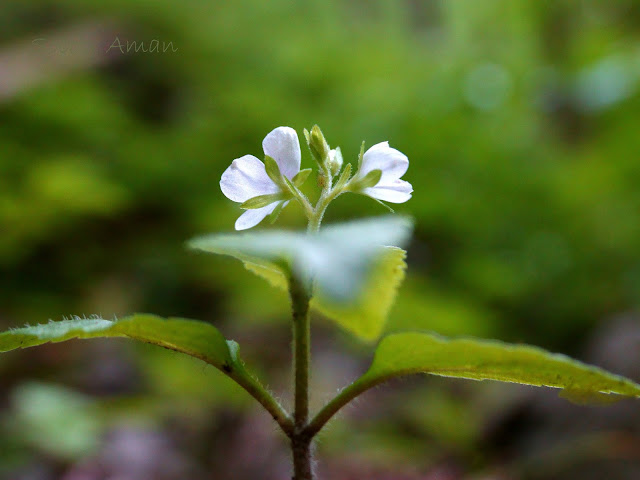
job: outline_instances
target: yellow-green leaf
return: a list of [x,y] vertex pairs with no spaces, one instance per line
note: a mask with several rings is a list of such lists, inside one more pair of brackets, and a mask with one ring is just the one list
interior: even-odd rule
[[[383,247],[378,259],[370,270],[360,294],[350,302],[337,302],[319,292],[315,292],[311,302],[311,307],[329,318],[347,330],[364,340],[373,341],[381,334],[390,310],[394,302],[398,288],[405,276],[406,265],[405,261],[406,251],[396,247]],[[268,281],[272,286],[284,290],[288,288],[287,281],[282,271],[273,265],[244,262],[245,268]]]
[[135,314],[118,320],[108,320],[100,318],[77,318],[9,330],[0,334],[0,352],[6,352],[11,350],[64,341],[72,339],[84,339],[104,337],[126,337],[184,353],[197,358],[221,370],[227,371],[236,361],[232,356],[228,343],[216,328],[206,322],[176,318],[164,319],[155,315],[143,314]]
[[374,340],[381,332],[399,285],[404,277],[406,251],[385,245],[403,244],[409,237],[411,223],[404,218],[388,216],[379,218],[344,223],[323,228],[319,234],[271,231],[254,233],[214,235],[194,239],[188,244],[192,248],[214,253],[230,255],[241,260],[247,269],[266,279],[274,286],[287,290],[287,279],[291,273],[302,278],[310,274],[314,280],[312,307],[328,316],[345,329],[365,340]]
[[390,310],[394,302],[398,289],[404,278],[406,267],[405,259],[406,251],[396,247],[385,247],[381,252],[378,259],[368,274],[360,294],[354,301],[348,303],[336,302],[320,293],[312,299],[311,306],[319,311],[350,332],[367,341],[372,341],[378,338],[381,334]]
[[226,341],[216,328],[205,322],[175,318],[166,319],[148,314],[135,314],[119,320],[108,320],[96,317],[88,318],[78,318],[15,329],[0,333],[0,352],[35,346],[50,342],[60,342],[72,339],[84,339],[106,337],[125,337],[156,345],[195,357],[217,368],[231,378],[262,404],[265,408],[282,427],[288,430],[290,421],[282,408],[264,388],[245,368],[238,356],[239,347],[234,341]]
[[292,179],[292,183],[298,188],[302,186],[308,178],[312,171],[312,169],[308,168],[306,169],[300,170]]
[[374,385],[393,377],[417,373],[424,373],[443,376],[476,380],[494,380],[536,386],[545,386],[563,389],[564,396],[570,399],[578,398],[583,403],[593,398],[600,403],[604,393],[630,397],[640,397],[640,386],[629,379],[610,373],[600,368],[588,365],[561,354],[554,354],[540,348],[524,345],[515,345],[494,341],[470,339],[448,339],[425,333],[398,333],[384,338],[378,346],[371,368],[349,388],[362,391],[365,387]]
[[275,202],[282,200],[284,198],[284,194],[278,193],[276,194],[271,194],[263,195],[251,198],[241,204],[240,207],[244,209],[257,209],[262,208]]

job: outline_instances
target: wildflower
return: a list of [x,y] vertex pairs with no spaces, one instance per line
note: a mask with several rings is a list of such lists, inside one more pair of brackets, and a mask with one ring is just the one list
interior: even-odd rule
[[[223,194],[232,201],[244,204],[251,199],[257,200],[252,206],[245,206],[246,210],[237,220],[235,224],[235,230],[242,230],[250,228],[258,224],[278,207],[283,208],[288,202],[291,197],[273,172],[268,173],[263,162],[251,155],[246,155],[233,161],[221,176],[220,185]],[[297,134],[294,129],[287,127],[278,127],[269,133],[264,139],[262,144],[265,155],[274,159],[279,169],[279,174],[291,180],[300,172],[301,152]]]
[[[388,142],[381,142],[368,149],[362,157],[360,167],[358,172],[351,181],[354,190],[379,200],[395,203],[404,203],[410,199],[413,189],[410,183],[400,179],[408,169],[409,162],[407,157],[399,151],[389,146]],[[377,170],[381,172],[378,180],[376,173],[371,173]]]

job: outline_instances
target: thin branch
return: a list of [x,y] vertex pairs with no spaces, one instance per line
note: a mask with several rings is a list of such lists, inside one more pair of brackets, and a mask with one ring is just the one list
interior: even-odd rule
[[278,424],[287,436],[291,436],[294,429],[294,423],[290,416],[271,394],[240,364],[236,364],[234,368],[229,371],[223,369],[224,373],[232,379],[260,403]]
[[340,391],[340,393],[322,408],[309,423],[305,429],[305,433],[312,438],[319,433],[329,420],[343,407],[358,396],[371,388],[384,382],[392,377],[373,377],[370,379],[365,375]]

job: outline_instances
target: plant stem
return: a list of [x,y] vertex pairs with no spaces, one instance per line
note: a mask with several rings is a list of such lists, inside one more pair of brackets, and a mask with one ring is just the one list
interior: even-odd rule
[[312,461],[311,438],[299,435],[297,435],[291,438],[291,445],[293,457],[294,476],[293,476],[292,480],[313,480],[314,477],[312,467]]
[[294,429],[290,436],[294,469],[294,480],[312,480],[313,476],[311,468],[312,461],[311,448],[311,438],[305,433],[309,416],[309,382],[310,360],[310,320],[309,315],[310,287],[309,282],[304,282],[292,275],[289,280],[293,317],[293,327],[294,389],[295,393],[294,404]]
[[370,379],[365,375],[339,392],[339,394],[323,407],[308,424],[306,430],[307,436],[313,438],[339,410],[365,391],[388,380],[388,377],[381,377]]
[[[313,480],[312,461],[312,440],[315,435],[309,435],[308,423],[309,419],[309,385],[310,363],[310,328],[309,307],[312,291],[312,279],[301,280],[293,275],[289,279],[289,286],[293,316],[293,347],[295,390],[293,422],[293,430],[289,435],[292,450],[294,473],[293,480]],[[300,194],[299,199],[305,209],[309,221],[308,226],[308,233],[318,233],[326,209],[330,202],[343,191],[332,190],[332,175],[325,161],[324,170],[326,182],[319,200],[314,208],[310,206],[306,198]]]
[[231,372],[224,372],[237,383],[264,407],[265,409],[280,426],[286,435],[292,435],[294,428],[293,421],[287,413],[274,397],[246,370],[242,364],[238,364]]
[[313,233],[318,232],[326,210],[331,201],[338,197],[340,194],[344,193],[344,189],[340,188],[328,189],[323,192],[317,203],[312,216],[309,221],[308,228],[308,232]]

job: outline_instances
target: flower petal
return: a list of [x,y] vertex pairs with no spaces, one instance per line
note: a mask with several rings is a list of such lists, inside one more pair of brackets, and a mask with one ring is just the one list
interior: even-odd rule
[[255,226],[261,222],[264,218],[274,211],[278,204],[278,202],[274,202],[274,203],[258,209],[251,209],[247,210],[236,220],[235,225],[235,230],[243,230],[251,228]]
[[264,139],[262,145],[265,154],[273,158],[278,165],[282,174],[291,179],[300,171],[301,157],[300,145],[296,131],[289,127],[278,127],[269,133]]
[[246,155],[240,158],[235,159],[222,175],[220,182],[220,187],[224,195],[231,200],[237,202],[243,202],[251,198],[262,195],[278,193],[280,188],[270,179],[266,173],[264,164],[258,159],[251,155]]
[[407,171],[409,163],[407,156],[395,149],[390,147],[388,142],[381,142],[368,149],[364,154],[359,176],[363,178],[366,174],[375,169],[380,169],[382,172],[380,183],[389,183],[400,178]]
[[363,193],[377,199],[384,201],[395,203],[403,203],[407,201],[411,198],[413,189],[411,184],[403,180],[396,180],[389,183],[384,183],[380,182],[376,186],[363,189]]

